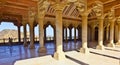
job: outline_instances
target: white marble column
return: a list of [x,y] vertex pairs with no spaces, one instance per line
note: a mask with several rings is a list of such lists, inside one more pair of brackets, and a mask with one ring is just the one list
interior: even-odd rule
[[89,53],[89,51],[87,45],[88,45],[87,42],[87,28],[88,16],[89,15],[86,14],[82,15],[82,48],[80,48],[80,52],[87,54]]
[[23,24],[24,36],[24,45],[23,43],[24,47],[28,46],[27,41],[27,37],[26,32],[27,34],[26,29],[26,24]]
[[106,46],[111,47],[115,47],[114,42],[114,20],[110,20],[110,43]]
[[30,30],[30,44],[29,48],[32,49],[34,49],[35,48],[34,43],[34,22],[30,22],[29,24],[30,28],[29,26]]
[[[62,40],[63,36],[62,38],[62,32],[63,34],[62,29],[62,23],[63,25],[62,18],[62,13],[61,6],[59,5],[55,6],[57,7],[56,10],[56,19],[55,23],[56,27],[56,52],[54,54],[54,58],[58,60],[62,60],[65,59],[65,55],[63,51],[63,45],[62,42],[63,44]],[[59,7],[61,8],[58,8]]]
[[44,16],[43,18],[39,18],[38,22],[39,26],[39,40],[40,46],[38,52],[40,52],[45,53],[46,51],[46,49],[44,43],[44,27],[42,26],[44,26],[43,22],[44,20]]
[[96,48],[102,50],[104,50],[103,41],[103,23],[104,19],[101,17],[102,18],[98,18],[99,25],[98,34],[98,44]]

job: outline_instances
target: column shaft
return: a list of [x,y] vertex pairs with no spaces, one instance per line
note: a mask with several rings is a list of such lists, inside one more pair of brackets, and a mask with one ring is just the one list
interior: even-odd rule
[[87,15],[83,15],[82,18],[82,49],[81,47],[80,52],[85,53],[89,53],[89,51],[87,45],[87,26],[88,16]]
[[56,29],[56,52],[54,53],[54,57],[55,59],[60,60],[64,59],[65,57],[63,50],[62,39],[63,38],[62,35],[63,31],[62,33],[62,10],[56,10],[56,23],[55,21]]
[[23,27],[24,31],[24,45],[25,47],[29,44],[27,44],[27,40],[26,29],[26,23]]
[[97,49],[103,50],[104,49],[103,42],[103,20],[104,22],[103,18],[99,18],[99,24],[98,37],[98,42]]
[[33,22],[32,22],[28,25],[30,25],[30,49],[31,49],[35,48],[34,43],[34,29]]
[[118,40],[117,45],[120,45],[120,24],[118,24]]
[[44,29],[44,44],[46,41],[46,29]]
[[110,20],[110,43],[106,46],[111,47],[115,47],[114,44],[114,21],[112,20]]
[[120,23],[118,26],[118,41],[120,44]]
[[43,22],[43,18],[40,18],[38,24],[39,22],[39,40],[40,46],[38,52],[42,52],[45,53],[46,51],[46,49],[44,45],[44,31],[43,27],[44,29],[43,25],[44,26]]

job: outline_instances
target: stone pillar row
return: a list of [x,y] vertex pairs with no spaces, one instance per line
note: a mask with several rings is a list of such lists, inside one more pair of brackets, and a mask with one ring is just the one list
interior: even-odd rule
[[[65,4],[59,3],[56,4],[55,3],[53,7],[55,10],[55,30],[54,35],[55,33],[55,40],[56,38],[55,42],[56,46],[54,56],[55,59],[60,60],[65,59],[65,55],[63,51],[63,28],[62,13],[65,6],[60,6]],[[88,35],[87,34],[88,27],[87,29],[88,25],[88,14],[85,10],[85,12],[81,14],[82,24],[82,47],[80,48],[80,52],[83,53],[88,54],[89,52],[87,40],[88,36],[87,38]],[[43,15],[39,16],[38,16],[39,32],[39,40],[40,46],[38,50],[38,52],[46,52],[46,49],[44,43],[44,26],[43,28],[44,23],[43,25],[44,19],[44,15],[42,16]],[[96,48],[102,50],[104,49],[103,40],[103,26],[104,18],[100,16],[101,17],[98,17],[99,26],[97,27],[99,27],[98,32],[98,44]],[[30,23],[29,21],[30,31],[30,48],[35,48],[34,43],[34,23],[32,20]],[[110,25],[110,44],[109,42],[108,46],[113,47],[114,47],[114,40],[113,42],[114,38],[114,20],[111,20]],[[94,33],[95,29],[93,27],[92,29],[92,39],[94,42]],[[24,38],[26,39],[26,25],[24,25]],[[119,26],[119,37],[118,44],[120,44],[120,23]],[[74,32],[74,36],[75,34],[74,40],[76,43],[76,26]],[[66,42],[68,41],[67,38],[67,26],[66,29]],[[70,28],[70,41],[72,38],[71,32],[72,32]],[[26,40],[25,39],[24,41],[24,46],[28,45],[27,44]],[[40,14],[39,11],[38,13]]]

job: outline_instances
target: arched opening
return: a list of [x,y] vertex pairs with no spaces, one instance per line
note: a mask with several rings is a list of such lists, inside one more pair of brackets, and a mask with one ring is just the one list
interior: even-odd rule
[[69,28],[67,28],[67,39],[71,39],[69,38],[70,36],[69,31],[70,33]]
[[9,42],[9,38],[13,39],[12,40],[12,42],[18,42],[18,30],[17,25],[16,27],[13,23],[9,22],[2,22],[0,26],[0,43],[8,43]]
[[26,25],[27,37],[27,42],[30,42],[30,31],[29,33],[30,29],[30,28],[28,24]]
[[77,40],[79,36],[78,35],[78,29],[76,29],[76,38]]
[[71,32],[72,36],[72,40],[73,40],[75,35],[74,34],[75,32],[73,31],[75,31],[73,27],[72,29],[72,34]]
[[51,25],[47,25],[49,26],[46,28],[46,40],[49,41],[53,41],[54,39],[54,31],[52,26]]
[[38,42],[39,40],[39,25],[37,25],[36,27],[35,25],[34,32],[34,36],[35,34],[34,38],[35,42]]

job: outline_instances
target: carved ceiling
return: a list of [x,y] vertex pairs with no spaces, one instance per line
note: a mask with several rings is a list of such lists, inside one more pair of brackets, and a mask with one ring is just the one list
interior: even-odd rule
[[[28,17],[29,8],[34,7],[36,8],[36,12],[37,10],[37,4],[38,0],[0,0],[0,21],[3,21],[14,22],[15,25],[21,25],[23,20],[23,16],[25,18],[28,23],[28,19],[29,15]],[[78,9],[77,9],[75,4],[73,3],[69,4],[71,5],[65,7],[63,11],[63,17],[64,19],[75,20],[79,21],[81,18],[80,14],[77,13],[79,13]],[[114,8],[115,10],[115,15],[116,17],[120,16],[120,0],[99,0],[100,1],[103,3],[103,7],[104,11],[103,12],[105,13],[111,10],[111,8]],[[48,17],[55,17],[55,11],[50,5],[48,8],[45,16]],[[87,0],[87,5],[88,3],[87,8],[89,9],[94,5],[92,4],[96,2],[94,1],[99,1],[97,0]],[[96,16],[95,12],[93,10],[89,15],[89,19],[94,19]],[[49,0],[47,1],[52,2],[54,3],[55,2],[64,2],[68,0]],[[77,1],[75,0],[69,0],[70,1]]]

